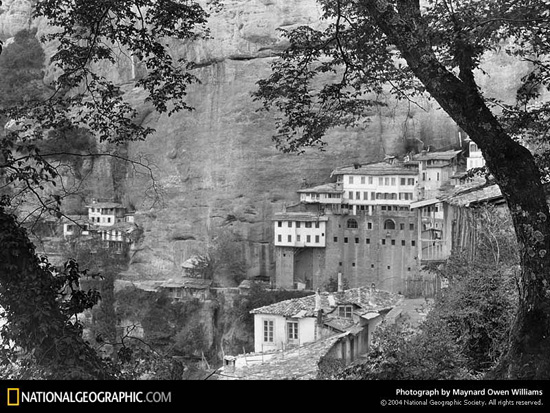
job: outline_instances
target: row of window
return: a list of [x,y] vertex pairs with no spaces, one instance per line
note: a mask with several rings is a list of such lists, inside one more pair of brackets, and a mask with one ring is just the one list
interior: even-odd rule
[[[397,182],[398,178],[401,186],[415,186],[415,178],[407,178],[385,177],[378,177],[377,181],[379,186],[396,186]],[[360,183],[362,184],[366,184],[368,178],[368,184],[373,186],[374,182],[374,177],[370,176],[366,177],[364,176],[359,177],[349,176],[348,179],[348,184],[354,184],[354,182]],[[361,179],[360,181],[356,181],[355,178]]]
[[[392,246],[396,245],[396,241],[395,239],[387,240],[384,238],[380,240],[381,245],[391,245],[386,241],[391,241]],[[349,243],[349,237],[343,237],[343,242],[345,243]],[[360,244],[360,239],[359,237],[355,237],[354,239],[356,244]],[[406,246],[406,240],[401,240],[401,246]],[[416,246],[416,244],[415,240],[411,240],[411,245],[412,247]],[[370,238],[366,238],[366,244],[371,244],[371,240]],[[334,242],[337,243],[339,239],[336,235],[333,239]]]
[[[352,262],[352,267],[356,267],[356,263],[354,262]],[[371,264],[371,269],[373,269],[375,268],[375,264]],[[411,272],[411,267],[407,267],[407,271]],[[387,268],[389,271],[391,268],[391,266],[388,265]],[[340,261],[339,266],[342,266],[343,263],[341,262]]]
[[[274,343],[274,320],[263,320],[263,341],[269,343]],[[293,340],[298,340],[298,322],[290,321],[287,324],[287,336],[288,340],[295,341]]]
[[[303,222],[305,228],[310,228],[314,227],[316,228],[320,228],[320,224],[317,220],[317,222],[306,221],[306,222],[295,221],[295,227],[300,229]],[[293,221],[288,221],[287,224],[288,228],[292,228],[293,226]],[[283,222],[282,221],[278,221],[278,227],[282,227],[283,226]]]
[[[390,193],[370,192],[370,200],[413,200],[413,193],[409,192],[395,193]],[[369,200],[369,192],[362,192],[363,195],[361,199],[361,191],[348,191],[348,198],[351,200],[355,199],[356,200]]]
[[[337,193],[330,193],[326,194],[323,194],[323,198],[335,198],[333,199],[341,198],[341,194]],[[302,195],[315,199],[320,199],[320,194],[318,193],[305,193]]]
[[101,223],[99,222],[107,223],[111,223],[111,217],[91,217],[91,222],[92,222]]
[[[310,243],[311,243],[311,235],[306,235],[305,240],[305,242]],[[315,239],[314,243],[320,243],[320,237],[319,235],[315,235],[314,239]],[[302,242],[301,235],[296,235],[296,242]],[[287,238],[287,242],[291,243],[292,241],[292,235],[288,235]],[[282,242],[282,235],[280,234],[278,234],[277,240],[279,241],[277,242]]]
[[[384,221],[383,229],[388,230],[395,230],[396,226],[395,221],[391,220],[392,219],[388,219]],[[347,220],[346,227],[351,229],[355,229],[358,228],[358,221],[352,218]],[[370,230],[374,227],[372,222],[367,222],[367,229]],[[410,223],[409,226],[409,230],[414,231],[415,227],[414,223]],[[400,223],[399,226],[400,230],[404,230],[405,228],[405,223]]]

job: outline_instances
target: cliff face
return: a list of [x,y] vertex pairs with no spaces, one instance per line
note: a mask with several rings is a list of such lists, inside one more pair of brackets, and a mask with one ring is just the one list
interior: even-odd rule
[[[305,182],[310,186],[327,181],[332,169],[343,164],[378,160],[385,154],[403,153],[405,138],[417,139],[438,149],[458,143],[457,128],[434,102],[419,102],[424,109],[405,103],[396,103],[388,96],[388,107],[369,114],[370,122],[355,130],[333,130],[327,138],[328,146],[326,152],[312,150],[301,156],[279,153],[270,138],[273,133],[273,114],[255,112],[259,105],[253,102],[250,95],[259,79],[267,76],[274,53],[284,46],[276,30],[305,24],[320,25],[320,9],[314,0],[226,0],[224,10],[212,14],[210,21],[212,39],[189,44],[172,42],[171,49],[175,55],[196,59],[203,64],[196,72],[202,83],[190,87],[188,103],[196,110],[167,117],[153,112],[143,103],[144,97],[139,90],[128,89],[128,94],[141,111],[140,122],[157,130],[147,142],[131,143],[117,150],[149,165],[155,176],[155,189],[145,169],[110,160],[83,165],[90,177],[84,189],[84,196],[105,198],[116,196],[137,208],[136,223],[144,227],[144,237],[132,256],[129,272],[140,278],[164,278],[180,271],[181,263],[193,253],[203,251],[220,228],[231,229],[244,238],[243,253],[251,267],[250,275],[272,271],[270,243],[272,239],[270,216],[284,206],[297,201],[296,191]],[[29,20],[30,1],[4,1],[4,11],[0,16],[0,36],[6,39],[22,28],[37,26],[40,33],[47,28],[43,22]],[[499,82],[487,78],[486,83],[500,95],[515,91],[513,83],[505,92],[500,86],[506,77],[528,69],[524,67],[507,66],[505,61],[495,59],[489,63],[499,68]],[[129,60],[121,59],[115,70],[107,69],[111,77],[127,85],[138,70]],[[150,195],[159,195],[161,202],[154,202]]]

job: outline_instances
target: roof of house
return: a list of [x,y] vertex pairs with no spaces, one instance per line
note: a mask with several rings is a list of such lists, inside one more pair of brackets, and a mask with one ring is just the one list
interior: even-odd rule
[[450,160],[454,158],[463,151],[461,150],[451,150],[447,151],[422,152],[413,156],[413,159],[418,161],[433,160]]
[[406,168],[401,161],[395,160],[392,162],[384,162],[386,161],[366,164],[357,164],[349,166],[345,166],[335,169],[330,176],[337,175],[370,175],[374,176],[395,175],[417,175],[418,173],[417,168]]
[[297,212],[279,212],[274,214],[274,218],[271,219],[274,221],[282,220],[289,221],[309,221],[313,222],[320,221],[328,221],[328,217],[323,215],[315,214],[317,213]]
[[246,362],[242,367],[236,368],[234,372],[230,372],[224,369],[218,378],[228,380],[287,380],[291,379],[304,380],[313,380],[317,378],[320,360],[332,349],[335,344],[349,334],[349,332],[337,334],[322,339],[289,349],[263,353],[253,353],[236,356],[236,358],[246,358]]
[[[320,299],[320,306],[324,313],[328,313],[334,310],[338,305],[351,304],[355,304],[360,308],[361,312],[370,312],[389,308],[394,306],[402,299],[401,295],[382,290],[372,289],[369,287],[359,287],[333,293],[323,292],[319,293]],[[287,317],[292,317],[298,315],[304,317],[315,317],[316,293],[305,297],[286,300],[266,306],[251,310],[250,313],[255,314],[264,314],[279,315]]]
[[114,202],[92,202],[91,204],[87,205],[86,204],[86,208],[125,208],[122,204]]
[[300,193],[343,193],[343,190],[335,188],[337,187],[336,183],[326,183],[328,184],[319,185],[314,187],[301,189],[296,192]]
[[471,204],[482,202],[488,202],[503,199],[502,193],[498,185],[494,184],[486,184],[488,183],[481,184],[477,183],[473,188],[468,185],[456,187],[455,189],[446,193],[439,197],[443,201],[456,206],[463,206],[467,207]]

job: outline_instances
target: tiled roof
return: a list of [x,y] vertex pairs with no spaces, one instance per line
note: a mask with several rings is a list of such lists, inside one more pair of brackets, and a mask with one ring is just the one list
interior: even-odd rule
[[375,176],[394,175],[417,175],[419,171],[415,168],[406,168],[402,162],[396,160],[392,163],[386,162],[381,162],[366,164],[359,164],[341,167],[334,170],[331,175],[371,175]]
[[[344,304],[356,304],[363,312],[380,310],[394,306],[403,296],[386,291],[373,289],[369,287],[359,287],[339,292],[332,293],[324,292],[319,293],[320,297],[321,307],[324,313],[330,313],[336,306]],[[311,317],[315,316],[314,311],[315,309],[316,293],[305,297],[286,300],[266,306],[251,310],[250,313],[255,314],[270,314],[291,317],[301,312],[303,316]]]
[[97,203],[92,203],[88,205],[86,205],[86,208],[124,208],[122,204],[113,202],[95,202]]
[[313,222],[320,221],[328,221],[328,217],[323,215],[315,214],[317,213],[297,212],[280,212],[274,214],[274,218],[271,220],[278,221],[276,220],[295,221],[309,221]]
[[442,200],[452,205],[461,206],[468,206],[473,203],[493,201],[502,198],[502,194],[498,185],[494,184],[485,184],[479,185],[478,183],[475,187],[461,186],[457,187],[453,190],[439,197]]
[[426,152],[414,155],[413,159],[418,161],[431,160],[450,160],[456,157],[463,150],[449,150],[451,151],[431,152]]
[[336,183],[329,183],[309,188],[301,189],[296,192],[303,193],[342,193],[343,191],[336,188]]
[[224,368],[222,372],[218,377],[225,380],[287,380],[291,379],[304,380],[313,380],[317,378],[318,368],[318,363],[332,348],[335,344],[349,333],[336,334],[320,340],[282,351],[283,350],[269,353],[254,353],[237,356],[237,358],[246,358],[246,362],[242,367],[236,368],[233,373]]

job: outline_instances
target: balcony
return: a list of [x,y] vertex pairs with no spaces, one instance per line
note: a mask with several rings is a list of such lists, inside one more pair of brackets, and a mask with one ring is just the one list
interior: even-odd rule
[[423,239],[421,242],[421,254],[420,252],[421,261],[442,261],[448,258],[449,254],[446,247],[446,242],[443,240],[439,240],[431,239],[427,240]]

